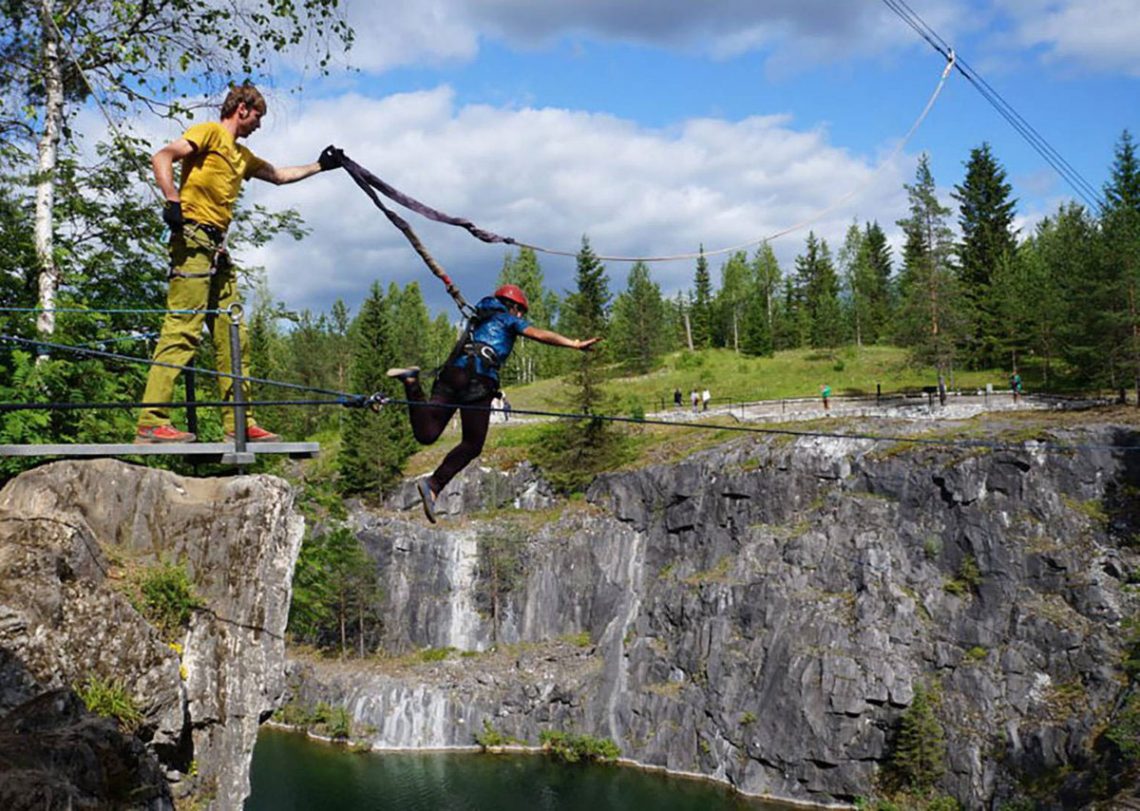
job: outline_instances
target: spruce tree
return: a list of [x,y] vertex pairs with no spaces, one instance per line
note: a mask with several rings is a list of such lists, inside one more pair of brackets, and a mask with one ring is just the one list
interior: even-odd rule
[[[610,422],[597,419],[566,419],[549,428],[535,448],[532,457],[555,487],[565,492],[582,489],[600,472],[622,463],[626,444]],[[560,333],[579,338],[604,337],[607,331],[608,307],[610,297],[605,267],[593,252],[587,239],[583,238],[582,246],[577,257],[576,290],[566,297]],[[573,385],[572,409],[583,414],[603,414],[608,408],[601,386],[603,356],[597,351],[576,352],[575,369],[570,378]]]
[[665,314],[666,310],[659,286],[651,280],[648,266],[642,262],[636,262],[630,270],[626,290],[617,297],[614,306],[611,332],[612,352],[615,359],[625,369],[634,374],[645,374],[653,370],[660,360],[667,337],[663,328],[666,322]]
[[839,345],[842,333],[841,314],[839,304],[839,283],[826,242],[816,238],[814,232],[809,232],[805,245],[805,253],[796,258],[797,282],[802,295],[801,328],[806,330],[806,342],[813,348],[831,348]]
[[1105,188],[1105,205],[1102,216],[1103,255],[1106,289],[1114,303],[1111,307],[1112,316],[1109,322],[1110,340],[1114,340],[1119,348],[1114,352],[1113,386],[1121,388],[1130,383],[1136,391],[1137,403],[1140,407],[1140,293],[1140,164],[1130,132],[1125,130],[1116,148],[1110,179]]
[[[374,494],[399,480],[404,463],[414,450],[415,446],[403,407],[390,404],[377,413],[365,408],[351,408],[345,421],[341,448],[338,459],[342,491],[354,494]],[[402,399],[405,393],[386,375],[386,369],[401,362],[394,357],[392,303],[386,300],[378,281],[372,288],[352,326],[352,359],[350,380],[353,392],[364,395],[382,391]]]
[[892,263],[890,247],[885,234],[877,222],[867,223],[862,246],[863,255],[860,260],[860,266],[867,276],[860,279],[860,286],[867,301],[867,317],[864,330],[865,340],[875,342],[889,337],[894,311],[892,284]]
[[962,237],[957,249],[959,264],[959,275],[969,327],[965,337],[964,353],[968,362],[979,368],[998,362],[1001,349],[997,335],[1002,326],[1000,322],[999,305],[991,293],[993,278],[999,267],[1009,267],[1016,248],[1016,236],[1013,224],[1016,201],[1010,197],[1012,187],[1005,181],[1006,173],[994,157],[987,143],[971,151],[963,184],[956,186],[952,197],[959,202],[959,224]]
[[690,307],[690,327],[694,349],[703,349],[712,346],[712,289],[708,263],[701,246],[696,266],[694,280],[694,291]]

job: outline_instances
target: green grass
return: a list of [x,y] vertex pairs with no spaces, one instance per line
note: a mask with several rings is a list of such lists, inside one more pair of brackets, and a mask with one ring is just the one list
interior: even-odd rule
[[[662,402],[671,409],[674,388],[680,388],[687,408],[690,390],[709,388],[715,405],[731,402],[818,396],[821,384],[831,385],[833,395],[873,395],[879,385],[884,393],[919,388],[937,383],[931,367],[912,365],[904,348],[877,345],[861,347],[850,346],[832,350],[789,350],[764,358],[747,357],[726,349],[675,352],[667,356],[659,369],[645,376],[623,377],[615,369],[603,390],[619,404],[620,412],[626,416],[632,402],[641,402],[647,413],[661,409]],[[551,379],[509,389],[512,406],[524,410],[565,410],[572,390],[563,379]],[[958,387],[977,388],[991,382],[997,390],[1005,386],[1008,373],[1002,369],[955,372],[954,383]]]

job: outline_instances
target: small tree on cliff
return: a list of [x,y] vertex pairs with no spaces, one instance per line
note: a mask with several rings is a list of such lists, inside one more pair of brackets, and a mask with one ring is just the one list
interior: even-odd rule
[[902,716],[892,760],[892,769],[901,789],[920,793],[928,793],[945,772],[946,746],[942,727],[934,713],[937,697],[920,684],[915,687],[914,699]]

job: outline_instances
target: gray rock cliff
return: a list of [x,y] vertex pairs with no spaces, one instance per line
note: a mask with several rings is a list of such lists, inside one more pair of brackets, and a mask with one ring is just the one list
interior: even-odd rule
[[[637,762],[719,778],[748,793],[813,802],[849,801],[870,794],[890,757],[898,724],[919,686],[937,693],[936,713],[949,745],[939,788],[971,808],[996,807],[1032,786],[1057,807],[1077,807],[1088,793],[1080,778],[1122,693],[1123,619],[1137,614],[1137,595],[1126,585],[1135,572],[1140,456],[1114,449],[1137,444],[1134,433],[1107,427],[1056,436],[1071,449],[1059,451],[1031,441],[1013,448],[945,447],[824,438],[740,440],[673,464],[599,477],[583,502],[535,502],[534,471],[524,471],[513,490],[509,473],[471,469],[447,503],[453,516],[432,528],[415,513],[357,511],[356,528],[380,564],[387,594],[386,645],[391,652],[450,646],[470,653],[427,665],[401,659],[359,668],[308,664],[294,686],[301,701],[330,700],[347,704],[378,747],[468,746],[486,721],[505,734],[536,743],[542,729],[557,728],[610,737]],[[524,577],[503,595],[493,619],[480,549],[492,537],[516,536]],[[488,480],[530,501],[528,509],[473,513],[468,491],[488,492]],[[389,508],[418,510],[410,487],[392,497]]]
[[[194,479],[109,460],[53,463],[22,474],[0,490],[0,808],[60,808],[83,807],[170,808],[174,798],[192,795],[216,809],[239,809],[249,789],[248,768],[259,723],[278,706],[284,685],[284,638],[294,566],[303,534],[303,520],[292,510],[293,492],[284,481],[270,476]],[[157,562],[184,564],[205,607],[195,612],[175,648],[130,605],[116,571],[122,566]],[[90,676],[123,681],[143,715],[137,735],[126,734],[111,721],[88,714],[72,690]]]

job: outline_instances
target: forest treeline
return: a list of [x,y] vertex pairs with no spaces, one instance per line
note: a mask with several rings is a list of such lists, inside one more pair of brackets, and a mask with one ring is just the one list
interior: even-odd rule
[[[600,352],[568,354],[534,342],[521,341],[502,374],[506,387],[564,375],[573,394],[568,410],[599,413],[605,376],[652,372],[669,352],[721,347],[755,357],[803,347],[826,350],[851,345],[894,344],[943,377],[963,368],[1017,368],[1038,387],[1069,390],[1140,389],[1140,168],[1132,135],[1125,130],[1116,146],[1100,212],[1067,202],[1025,234],[1017,230],[1017,202],[1003,168],[985,143],[970,152],[963,181],[941,200],[925,155],[906,190],[909,214],[898,222],[904,243],[894,251],[879,221],[853,221],[837,247],[809,231],[791,267],[781,266],[770,246],[729,255],[715,271],[703,253],[695,260],[690,288],[666,296],[644,262],[631,265],[620,289],[583,237],[573,290],[551,290],[535,252],[523,248],[506,255],[496,281],[522,286],[531,302],[530,320],[568,335],[604,335]],[[165,302],[167,262],[160,211],[137,190],[150,182],[145,143],[101,148],[93,165],[69,158],[59,164],[53,253],[60,276],[54,329],[46,337],[36,326],[39,269],[31,209],[35,175],[11,173],[0,179],[0,334],[19,340],[0,341],[0,403],[123,404],[124,408],[66,408],[0,411],[0,443],[121,442],[132,436],[149,359]],[[430,313],[419,285],[374,284],[355,311],[340,300],[328,312],[294,311],[275,299],[260,268],[244,269],[253,376],[347,395],[402,394],[384,372],[391,366],[437,367],[447,355],[459,334],[457,313]],[[382,492],[400,481],[415,447],[403,410],[305,404],[259,408],[258,419],[291,439],[320,438],[330,498]],[[379,640],[375,569],[336,521],[306,541],[299,566],[291,631],[302,642],[365,653]],[[532,455],[555,470],[590,472],[621,456],[608,427],[588,420],[546,438]],[[295,211],[239,210],[229,241],[235,254],[282,234],[301,238],[305,231]],[[307,393],[258,383],[255,400],[306,399]],[[206,440],[222,438],[217,409],[201,409],[199,434]],[[37,462],[33,458],[0,458],[4,478]],[[195,365],[211,370],[214,347],[206,339]],[[198,399],[213,399],[213,384],[199,376]]]
[[[1025,234],[1016,229],[1016,200],[1004,170],[986,143],[970,152],[963,181],[950,192],[957,209],[939,197],[926,155],[919,158],[913,182],[905,185],[909,214],[897,222],[904,238],[900,251],[893,252],[881,223],[853,221],[837,248],[810,231],[791,267],[782,267],[769,244],[727,256],[715,274],[703,252],[695,262],[691,288],[666,296],[645,263],[632,264],[620,291],[584,237],[577,258],[577,288],[560,293],[549,287],[535,252],[524,248],[505,256],[496,282],[518,284],[529,296],[531,322],[569,335],[603,334],[607,339],[590,363],[624,375],[650,373],[668,352],[723,347],[748,355],[769,355],[780,350],[888,343],[908,348],[915,361],[946,375],[963,368],[1028,369],[1039,388],[1116,390],[1140,386],[1140,168],[1132,135],[1125,130],[1115,148],[1101,212],[1067,202]],[[37,270],[27,187],[11,176],[0,182],[0,302],[3,333],[29,342],[0,345],[0,396],[6,402],[134,403],[141,396],[148,357],[164,304],[166,264],[159,213],[131,190],[148,180],[144,148],[106,149],[95,167],[65,162],[57,205],[56,263],[63,269],[56,332],[40,345],[31,311],[36,305]],[[355,313],[340,300],[327,313],[295,312],[275,301],[259,269],[248,269],[246,281],[253,375],[306,387],[356,394],[400,394],[383,374],[389,366],[438,366],[457,337],[458,313],[430,314],[418,283],[373,285]],[[414,445],[399,411],[303,405],[263,408],[258,418],[292,439],[327,434],[339,437],[338,471],[344,492],[364,492],[396,481]],[[7,411],[0,416],[0,443],[120,442],[133,434],[133,410]],[[507,386],[574,373],[582,383],[576,355],[523,340],[502,373]],[[281,234],[304,235],[297,214],[241,211],[231,241],[236,252]],[[294,399],[296,392],[258,384],[254,399]],[[214,409],[201,410],[202,435],[221,434]],[[212,348],[206,340],[197,366],[212,369]],[[597,407],[598,394],[587,390],[576,409]],[[198,380],[198,399],[210,398],[212,380]],[[102,353],[84,356],[50,344]]]

